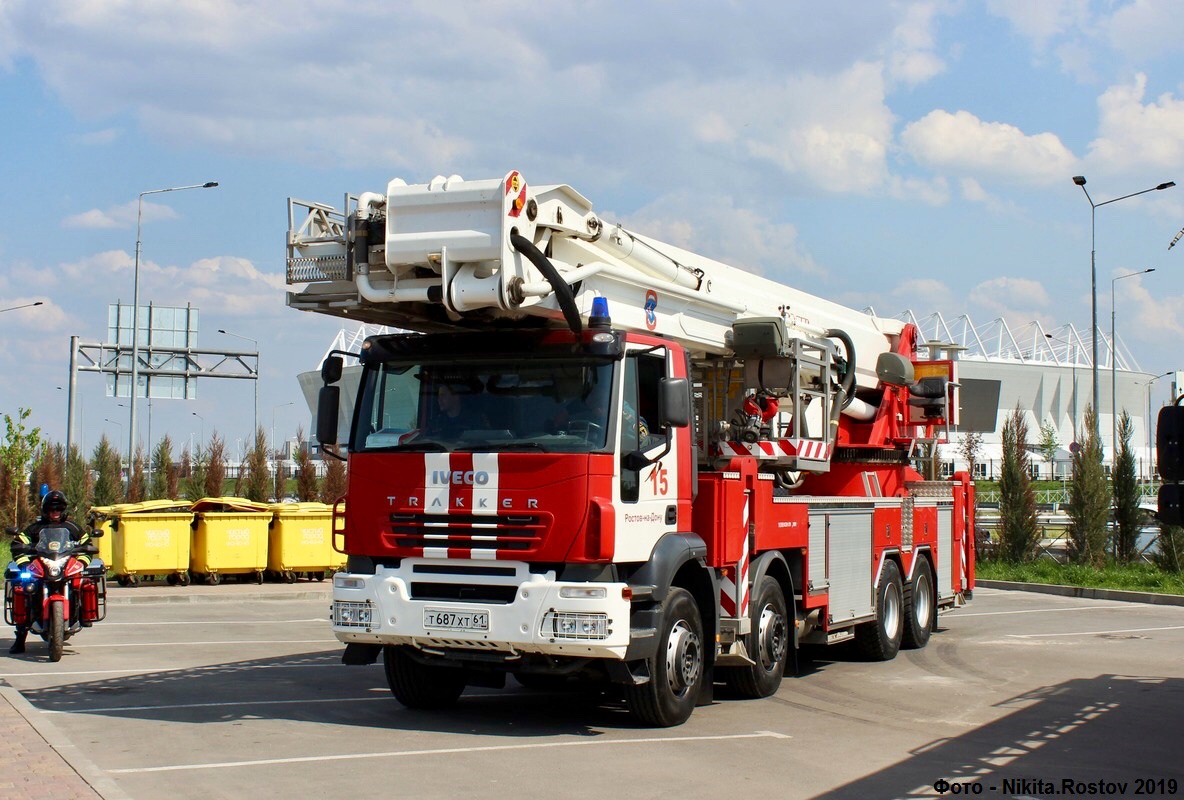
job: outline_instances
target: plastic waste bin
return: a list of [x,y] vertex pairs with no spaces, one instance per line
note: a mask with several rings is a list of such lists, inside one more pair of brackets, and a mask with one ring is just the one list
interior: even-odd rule
[[[92,514],[96,516],[97,528],[107,527],[109,531],[99,542],[110,540],[110,557],[104,559],[120,584],[124,586],[136,586],[143,576],[164,574],[170,584],[189,585],[189,574],[191,527],[193,515],[185,501],[161,499],[131,504],[120,504],[92,509]],[[99,557],[103,557],[102,544]]]
[[194,514],[193,537],[189,566],[195,577],[199,575],[210,585],[217,585],[225,575],[249,575],[261,584],[267,564],[268,527],[273,515],[268,505],[234,497],[214,497],[201,499],[190,507]]
[[294,582],[298,574],[303,573],[317,580],[323,580],[327,571],[331,572],[345,564],[345,556],[335,551],[332,545],[333,510],[331,506],[317,502],[277,503],[270,506],[274,516],[269,529],[268,571],[285,582]]
[[113,545],[113,532],[112,528],[114,520],[111,514],[113,506],[91,507],[87,517],[87,525],[94,531],[102,535],[98,538],[91,538],[97,546],[99,551],[98,556],[109,569],[112,563]]

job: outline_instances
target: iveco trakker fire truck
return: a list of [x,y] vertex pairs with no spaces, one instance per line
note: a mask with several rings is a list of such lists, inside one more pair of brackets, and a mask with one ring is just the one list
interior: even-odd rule
[[[349,560],[333,583],[332,626],[350,664],[383,663],[391,691],[406,707],[434,709],[454,704],[467,686],[503,686],[508,673],[526,685],[584,681],[617,691],[638,719],[654,727],[682,724],[720,681],[744,697],[771,696],[802,644],[850,641],[875,660],[927,644],[939,611],[963,604],[973,586],[973,486],[964,472],[940,481],[921,464],[956,419],[956,362],[921,356],[915,326],[862,313],[607,222],[569,185],[530,186],[517,171],[498,179],[467,181],[455,175],[413,185],[394,179],[384,192],[345,196],[344,209],[289,199],[288,305],[406,331],[367,338],[358,354],[330,354],[323,366],[316,435],[323,448],[348,458],[348,493],[338,505],[338,544]],[[357,387],[342,381],[343,356],[361,361]],[[343,391],[353,411],[347,434],[338,435]]]

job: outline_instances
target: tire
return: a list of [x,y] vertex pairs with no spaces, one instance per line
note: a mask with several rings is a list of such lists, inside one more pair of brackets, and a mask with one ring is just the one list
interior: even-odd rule
[[183,572],[177,573],[177,581],[180,586],[184,587],[190,585],[191,581],[190,575],[187,571]]
[[50,603],[47,637],[49,648],[49,661],[58,662],[62,657],[64,646],[64,633],[65,625],[64,602],[60,600],[55,600]]
[[406,652],[405,646],[388,646],[384,647],[384,668],[389,688],[397,700],[407,708],[422,710],[438,710],[452,707],[463,692],[466,686],[464,671],[458,668],[428,666],[417,661]]
[[295,583],[296,579],[296,573],[290,570],[287,570],[282,573],[282,578],[283,582],[290,584]]
[[903,595],[904,607],[904,622],[902,640],[902,646],[907,649],[919,649],[925,647],[935,626],[936,614],[936,604],[935,587],[928,559],[920,558],[914,569],[913,579],[905,586]]
[[902,583],[899,569],[894,561],[886,560],[876,590],[875,620],[856,626],[856,645],[869,660],[883,661],[892,660],[899,652],[904,625],[904,608]]
[[221,577],[219,573],[215,572],[207,573],[206,580],[207,584],[213,586],[219,585],[221,581]]
[[690,593],[683,588],[671,588],[662,606],[657,653],[650,660],[650,680],[640,685],[626,685],[625,690],[629,711],[643,724],[654,727],[670,727],[682,724],[690,717],[695,707],[705,678],[706,664],[702,623],[699,609]]
[[745,698],[764,698],[776,693],[782,681],[792,635],[784,594],[780,582],[766,574],[757,585],[750,613],[751,629],[745,641],[747,652],[755,663],[748,667],[732,667],[722,670],[725,681],[734,692]]
[[264,572],[261,570],[257,570],[254,575],[256,585],[262,585],[264,582]]

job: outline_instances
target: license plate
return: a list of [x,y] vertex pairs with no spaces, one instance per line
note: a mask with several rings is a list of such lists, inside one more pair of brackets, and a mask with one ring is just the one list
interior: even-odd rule
[[427,608],[423,611],[423,624],[426,629],[437,629],[487,632],[489,628],[489,613],[485,611],[461,611]]

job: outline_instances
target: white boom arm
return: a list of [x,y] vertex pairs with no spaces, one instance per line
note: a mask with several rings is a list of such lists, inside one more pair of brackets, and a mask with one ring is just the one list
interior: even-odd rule
[[[695,354],[729,355],[733,323],[747,318],[778,317],[784,320],[790,337],[827,338],[835,328],[849,336],[857,352],[857,386],[874,389],[876,356],[891,349],[904,323],[873,317],[793,288],[600,221],[585,198],[567,185],[532,187],[515,171],[498,180],[465,181],[456,176],[411,186],[396,178],[384,194],[370,193],[347,199],[344,214],[319,205],[289,200],[288,282],[307,284],[302,291],[289,293],[289,306],[346,316],[353,320],[424,331],[478,327],[492,320],[540,316],[571,324],[575,316],[586,318],[597,295],[609,299],[614,327],[658,333],[679,342]],[[305,208],[307,215],[296,228],[295,208]]]

